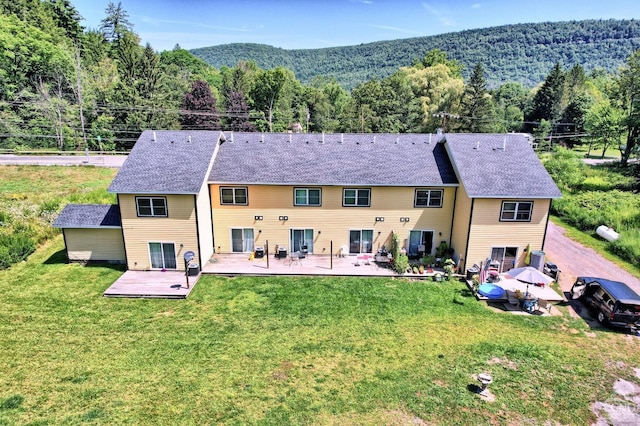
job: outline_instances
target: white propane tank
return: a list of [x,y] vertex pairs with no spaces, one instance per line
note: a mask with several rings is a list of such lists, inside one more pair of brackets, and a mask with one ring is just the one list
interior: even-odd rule
[[612,228],[608,227],[605,225],[601,225],[596,229],[596,233],[601,237],[607,240],[608,241],[614,241],[618,239],[619,237],[619,233],[615,232],[616,231]]

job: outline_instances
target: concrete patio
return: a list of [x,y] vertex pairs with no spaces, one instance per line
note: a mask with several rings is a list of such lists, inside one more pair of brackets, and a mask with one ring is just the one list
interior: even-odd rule
[[271,255],[267,262],[267,256],[250,260],[249,254],[242,254],[215,254],[203,268],[201,273],[230,276],[239,275],[282,275],[295,276],[299,275],[312,276],[369,276],[392,277],[404,276],[419,279],[427,279],[432,277],[433,273],[399,275],[387,264],[379,264],[373,261],[373,255],[348,255],[343,257],[324,255],[309,255],[301,259],[295,257],[277,258]]

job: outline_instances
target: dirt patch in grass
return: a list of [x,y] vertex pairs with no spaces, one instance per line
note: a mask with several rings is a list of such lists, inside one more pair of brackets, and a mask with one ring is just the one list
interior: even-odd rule
[[[606,402],[597,401],[591,406],[597,417],[596,425],[601,426],[610,425],[617,426],[636,425],[640,424],[640,386],[633,382],[619,378],[613,385],[615,396]],[[636,376],[640,378],[640,369],[635,368]]]

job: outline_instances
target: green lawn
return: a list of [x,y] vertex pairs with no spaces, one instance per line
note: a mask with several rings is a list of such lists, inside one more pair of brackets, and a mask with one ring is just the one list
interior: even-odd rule
[[[25,261],[0,273],[0,425],[47,424],[285,424],[415,424],[416,417],[430,424],[543,424],[547,419],[563,424],[588,424],[594,420],[590,403],[611,400],[614,381],[618,378],[636,381],[633,368],[640,365],[637,338],[598,329],[593,335],[580,318],[519,316],[494,312],[468,295],[464,285],[457,282],[440,284],[399,279],[321,278],[235,278],[203,277],[188,300],[103,299],[100,294],[122,273],[114,268],[65,264],[62,240],[58,236]],[[478,372],[489,372],[495,379],[490,388],[498,400],[490,404],[468,390]]]

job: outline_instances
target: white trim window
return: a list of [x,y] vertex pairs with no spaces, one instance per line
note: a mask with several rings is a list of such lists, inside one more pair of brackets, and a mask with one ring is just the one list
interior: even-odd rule
[[150,261],[152,269],[177,269],[177,262],[175,244],[166,242],[148,242]]
[[247,187],[220,187],[220,201],[222,205],[248,205],[248,192]]
[[321,206],[321,188],[294,188],[294,206]]
[[167,208],[167,202],[165,197],[136,197],[136,201],[137,217],[168,217]]
[[348,207],[369,207],[371,202],[371,190],[368,188],[343,188],[343,206]]
[[503,201],[501,210],[500,221],[507,221],[530,222],[532,215],[533,201]]
[[443,190],[427,189],[415,189],[414,207],[430,207],[437,208],[442,207],[443,197]]

